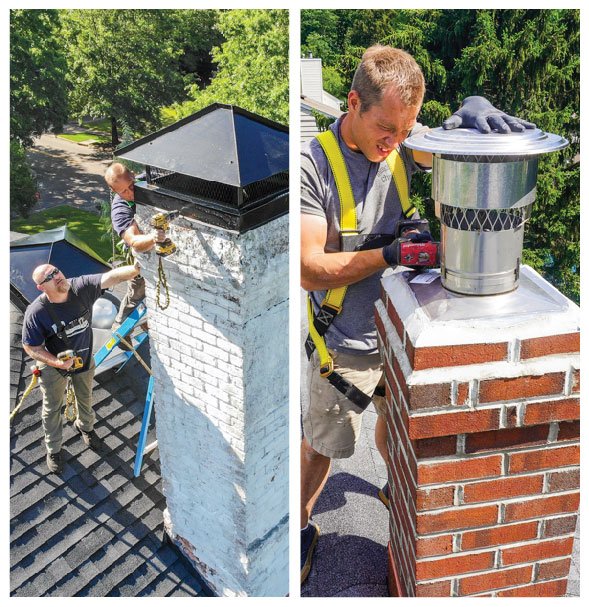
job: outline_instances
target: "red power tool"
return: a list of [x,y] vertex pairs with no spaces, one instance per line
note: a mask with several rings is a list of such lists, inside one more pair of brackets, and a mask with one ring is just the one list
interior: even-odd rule
[[398,222],[395,237],[398,243],[397,259],[399,264],[404,266],[417,268],[422,267],[438,267],[440,262],[439,247],[439,242],[432,241],[428,221],[424,219],[417,219],[415,220],[405,220]]

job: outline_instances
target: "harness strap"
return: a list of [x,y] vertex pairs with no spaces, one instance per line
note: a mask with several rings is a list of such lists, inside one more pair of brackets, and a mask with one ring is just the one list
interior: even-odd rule
[[309,335],[307,338],[306,348],[309,358],[314,350],[309,351],[309,344],[311,344],[316,348],[320,363],[320,375],[325,378],[341,393],[358,407],[364,411],[372,401],[371,397],[359,389],[333,369],[333,360],[326,345],[323,334],[319,334],[315,327],[313,309],[312,303],[309,297],[307,301],[307,306],[309,325]]
[[[364,411],[373,399],[334,371],[333,361],[325,342],[324,335],[336,317],[341,311],[347,290],[347,286],[328,290],[316,315],[309,295],[307,305],[309,333],[304,346],[309,359],[316,349],[320,364],[320,374],[324,377],[341,393]],[[346,238],[357,239],[358,233],[356,207],[349,175],[343,154],[333,131],[327,130],[316,136],[325,154],[334,177],[340,203],[340,230],[342,250],[351,250],[346,245]],[[394,150],[386,160],[391,171],[401,204],[403,215],[407,218],[411,217],[417,209],[409,201],[409,183],[403,160],[398,151]]]
[[344,233],[352,232],[357,234],[357,221],[356,208],[351,184],[344,157],[333,131],[327,130],[317,135],[317,139],[321,146],[326,156],[334,177],[338,193],[340,204],[340,230]]
[[415,206],[411,204],[409,196],[409,183],[403,159],[400,153],[396,149],[387,157],[386,161],[391,171],[401,204],[404,216],[407,218],[411,218],[416,211]]
[[67,334],[65,322],[60,319],[57,315],[54,308],[52,303],[47,298],[46,294],[43,294],[40,299],[41,305],[46,309],[55,325],[56,329],[56,336],[60,339],[65,343],[67,349],[73,349],[71,342]]

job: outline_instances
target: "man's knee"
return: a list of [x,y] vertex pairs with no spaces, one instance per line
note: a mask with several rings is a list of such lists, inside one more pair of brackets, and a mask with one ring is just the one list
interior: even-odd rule
[[326,456],[320,453],[313,448],[310,444],[306,438],[303,438],[301,447],[303,458],[307,463],[312,464],[325,461],[331,459]]

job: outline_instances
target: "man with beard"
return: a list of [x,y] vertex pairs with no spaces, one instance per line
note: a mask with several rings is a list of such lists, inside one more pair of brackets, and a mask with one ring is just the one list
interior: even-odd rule
[[[61,409],[68,376],[71,377],[77,401],[78,416],[73,425],[81,434],[85,444],[94,450],[99,450],[100,442],[94,431],[95,417],[91,402],[92,384],[95,369],[92,353],[92,307],[103,291],[123,281],[133,279],[139,272],[138,266],[124,266],[102,274],[84,275],[68,280],[60,270],[51,264],[42,264],[34,270],[32,278],[41,294],[26,308],[23,325],[22,339],[24,351],[41,365],[40,386],[43,395],[42,420],[47,451],[47,465],[51,473],[61,474],[63,468],[61,451],[62,437],[62,420]],[[71,349],[83,364],[74,369],[74,359],[61,360],[57,354]]]

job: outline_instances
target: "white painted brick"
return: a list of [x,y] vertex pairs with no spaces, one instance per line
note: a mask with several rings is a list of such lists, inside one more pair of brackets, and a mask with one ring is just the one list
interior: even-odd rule
[[217,346],[218,337],[209,333],[200,328],[191,328],[191,335],[196,341],[208,344],[212,346]]
[[[286,346],[288,335],[288,220],[285,216],[241,235],[182,218],[173,224],[172,234],[180,252],[164,261],[172,299],[167,311],[154,311],[157,258],[153,255],[141,256],[146,265],[147,301],[152,322],[157,323],[157,331],[149,337],[154,371],[165,385],[156,380],[157,429],[163,480],[169,516],[166,528],[195,547],[197,559],[205,564],[220,595],[235,596],[287,595],[288,587],[288,350]],[[141,207],[139,219],[146,221],[154,210]]]

